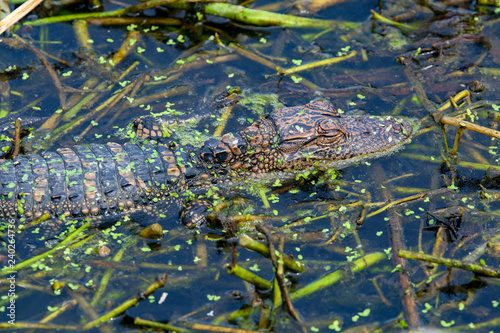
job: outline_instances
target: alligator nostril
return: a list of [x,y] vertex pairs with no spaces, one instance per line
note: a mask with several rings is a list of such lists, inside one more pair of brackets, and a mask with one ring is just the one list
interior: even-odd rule
[[230,154],[226,151],[221,151],[216,153],[215,157],[218,163],[222,163],[226,161],[228,159],[229,155]]
[[205,161],[206,162],[213,162],[214,160],[212,153],[213,152],[204,152],[200,154],[201,159]]

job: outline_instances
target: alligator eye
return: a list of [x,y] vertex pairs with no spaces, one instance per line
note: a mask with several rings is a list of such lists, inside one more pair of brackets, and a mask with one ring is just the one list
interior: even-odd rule
[[319,125],[318,131],[322,131],[327,132],[337,129],[338,127],[335,123],[329,120],[324,120],[320,122]]
[[326,146],[329,145],[338,145],[348,140],[348,133],[344,130],[342,126],[336,122],[329,120],[324,120],[319,123],[317,128],[318,138],[314,142],[317,144]]
[[326,135],[320,136],[313,142],[321,146],[337,146],[348,141],[348,136],[346,132],[342,130],[335,130],[333,131],[332,131]]

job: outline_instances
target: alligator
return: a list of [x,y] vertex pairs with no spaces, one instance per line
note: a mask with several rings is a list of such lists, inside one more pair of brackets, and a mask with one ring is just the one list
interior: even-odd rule
[[[160,143],[147,144],[116,143],[81,145],[33,154],[18,156],[11,160],[0,160],[0,220],[13,219],[22,224],[44,218],[54,221],[91,218],[97,221],[101,218],[117,216],[138,211],[146,211],[162,203],[179,207],[181,223],[191,228],[201,227],[205,223],[207,214],[212,207],[210,200],[199,198],[209,190],[222,184],[226,185],[247,177],[257,177],[270,172],[292,172],[307,169],[322,161],[332,162],[334,166],[344,166],[354,162],[383,155],[396,150],[409,140],[414,130],[411,120],[401,117],[386,116],[350,115],[341,114],[325,102],[316,101],[302,106],[283,107],[256,121],[239,133],[227,133],[219,139],[212,138],[204,142],[200,148]],[[147,139],[162,138],[164,133],[161,126],[153,124],[148,127],[141,121],[136,129],[138,135]]]

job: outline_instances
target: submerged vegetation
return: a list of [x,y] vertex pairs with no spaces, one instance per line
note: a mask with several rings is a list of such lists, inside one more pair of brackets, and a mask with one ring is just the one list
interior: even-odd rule
[[[1,133],[1,156],[35,153],[42,147],[52,149],[69,145],[138,140],[127,126],[135,117],[152,114],[169,118],[168,130],[182,143],[198,145],[208,138],[241,130],[277,107],[300,105],[317,99],[331,102],[341,114],[401,115],[421,124],[418,131],[403,151],[338,170],[319,164],[313,169],[269,179],[242,179],[238,188],[211,190],[205,195],[216,200],[209,227],[191,232],[182,226],[176,208],[152,214],[132,214],[96,228],[91,220],[66,222],[58,239],[43,239],[44,223],[22,227],[9,220],[1,220],[0,330],[131,331],[155,329],[166,331],[268,332],[395,331],[411,328],[490,332],[499,330],[500,218],[500,103],[498,77],[500,73],[499,2],[450,1],[417,3],[413,1],[354,2],[312,1],[279,2],[265,1],[238,3],[155,0],[136,3],[65,2],[43,4],[0,37],[0,123],[2,131],[18,118],[13,142]],[[237,87],[243,91],[234,107],[214,109],[204,108],[215,95]],[[229,235],[220,226],[237,225],[237,233]]]

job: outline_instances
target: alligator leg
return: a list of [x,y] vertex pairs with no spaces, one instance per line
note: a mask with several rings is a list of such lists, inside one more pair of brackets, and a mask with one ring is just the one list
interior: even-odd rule
[[234,237],[238,229],[238,224],[222,214],[215,212],[212,202],[206,199],[198,199],[196,200],[185,204],[180,216],[181,222],[187,227],[191,229],[196,229],[201,227],[207,225],[211,228],[223,230],[226,238]]
[[213,208],[212,203],[205,199],[197,199],[197,200],[187,203],[181,213],[181,222],[187,227],[191,229],[203,227],[206,223],[208,214]]

